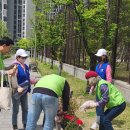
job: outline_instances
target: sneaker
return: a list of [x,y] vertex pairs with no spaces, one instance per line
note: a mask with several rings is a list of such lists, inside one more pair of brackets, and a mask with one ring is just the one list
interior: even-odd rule
[[90,130],[96,130],[98,127],[99,126],[97,122],[94,122],[90,128]]
[[18,129],[17,125],[13,125],[13,130],[18,130]]

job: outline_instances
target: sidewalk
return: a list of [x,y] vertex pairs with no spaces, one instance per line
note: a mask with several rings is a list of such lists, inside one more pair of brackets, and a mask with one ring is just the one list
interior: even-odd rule
[[[0,113],[0,130],[12,130],[12,125],[11,121],[12,122],[11,118],[12,114],[12,109],[8,111],[6,111],[2,110]],[[18,126],[19,130],[23,130],[22,119],[22,117],[21,106],[19,110],[18,121]],[[43,114],[44,116],[43,112],[40,116],[40,117],[37,124],[38,125],[36,130],[42,130],[42,129],[41,125],[43,120]],[[7,59],[4,61],[5,65],[6,66],[10,65],[15,59],[13,55],[12,57]],[[40,76],[41,75],[37,72],[30,72],[32,78],[33,77],[39,78]],[[28,101],[30,104],[31,98],[31,94],[32,93],[28,94]],[[29,64],[29,60],[28,58],[27,64]],[[33,90],[33,85],[32,88]]]

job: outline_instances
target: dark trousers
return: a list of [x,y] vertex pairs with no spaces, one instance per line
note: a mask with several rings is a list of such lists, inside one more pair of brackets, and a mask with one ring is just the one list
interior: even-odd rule
[[100,119],[99,130],[114,130],[112,126],[112,125],[111,121],[116,117],[123,112],[126,106],[126,103],[125,102],[123,103],[122,104],[112,108],[113,109],[107,109],[104,113],[104,109],[100,108],[102,107],[98,107],[97,106],[96,111],[97,116],[100,116]]

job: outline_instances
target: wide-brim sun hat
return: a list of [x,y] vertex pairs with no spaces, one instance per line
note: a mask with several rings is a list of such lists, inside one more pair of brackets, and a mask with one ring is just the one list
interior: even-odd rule
[[107,51],[104,49],[99,49],[95,55],[99,57],[105,55],[107,55]]
[[27,52],[23,49],[18,49],[16,52],[15,57],[21,56],[22,57],[28,57],[28,56]]

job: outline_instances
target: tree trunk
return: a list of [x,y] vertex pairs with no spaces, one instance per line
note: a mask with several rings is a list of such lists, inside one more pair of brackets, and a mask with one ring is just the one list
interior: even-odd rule
[[50,68],[53,69],[53,65],[54,55],[54,50],[52,46],[51,48],[51,64]]
[[87,53],[90,57],[90,70],[95,70],[95,68],[94,68],[96,65],[96,58],[93,57],[95,57],[93,53],[92,54],[91,49],[89,49],[86,36],[85,34],[86,32],[85,28],[86,30],[85,25],[86,23],[80,14],[80,11],[79,13],[76,7],[76,4],[80,3],[80,1],[79,0],[77,1],[79,2],[75,3],[75,0],[73,0],[74,8],[76,14],[79,21],[81,33],[83,38],[83,45]]
[[116,12],[115,17],[116,17],[115,22],[117,25],[117,27],[115,31],[115,35],[114,42],[112,48],[112,71],[113,71],[112,75],[113,79],[115,74],[116,62],[117,52],[118,38],[119,24],[119,18],[120,12],[121,0],[116,0],[116,4],[115,9],[116,7],[115,12]]
[[107,4],[106,15],[106,19],[104,25],[104,35],[102,43],[102,48],[105,48],[107,44],[108,32],[109,25],[110,11],[110,0],[107,0]]
[[44,44],[44,61],[46,65],[46,46]]
[[130,58],[129,53],[130,48],[129,50],[130,46],[128,42],[127,54],[127,62],[126,71],[129,71],[129,65],[130,59],[129,56]]
[[62,61],[59,61],[58,74],[61,76],[63,65]]
[[43,48],[42,50],[41,60],[41,64],[43,62],[44,50]]

